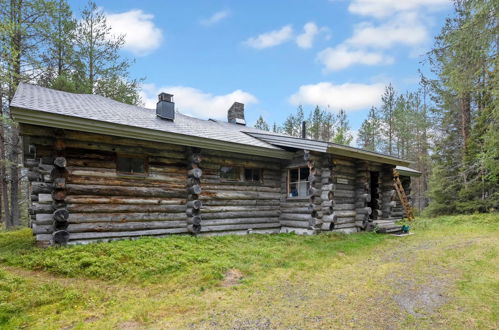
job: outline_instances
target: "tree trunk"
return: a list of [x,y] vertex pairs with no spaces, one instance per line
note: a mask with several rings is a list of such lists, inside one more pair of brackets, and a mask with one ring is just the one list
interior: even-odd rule
[[19,136],[17,128],[14,125],[12,128],[12,136],[11,157],[10,161],[11,161],[11,218],[10,222],[12,226],[19,226],[21,223],[20,218],[19,195],[19,187],[20,183],[18,162],[19,158]]
[[466,153],[468,145],[469,134],[471,117],[471,97],[469,92],[466,92],[463,96],[461,100],[461,130],[463,141],[463,155]]
[[[5,146],[6,144],[4,132],[3,109],[3,95],[0,95],[0,189],[1,189],[0,193],[3,204],[3,215],[0,211],[0,216],[3,223],[8,227],[8,222],[10,218],[10,211],[8,193],[8,187],[7,174],[5,165],[6,163],[6,150]],[[2,208],[0,205],[0,210]]]

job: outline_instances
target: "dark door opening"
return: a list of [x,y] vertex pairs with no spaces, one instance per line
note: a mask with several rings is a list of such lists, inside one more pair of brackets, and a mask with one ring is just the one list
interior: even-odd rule
[[380,208],[379,202],[378,204],[379,198],[379,194],[380,190],[379,183],[379,172],[375,172],[371,171],[370,174],[370,187],[369,185],[370,191],[371,199],[369,203],[367,203],[367,206],[371,208],[372,210],[370,217],[372,219],[377,219],[377,214],[379,213],[375,211]]

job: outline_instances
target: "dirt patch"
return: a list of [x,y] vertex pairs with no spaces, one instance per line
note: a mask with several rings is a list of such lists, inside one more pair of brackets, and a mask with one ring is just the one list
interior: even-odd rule
[[127,322],[123,322],[118,325],[117,328],[123,330],[132,330],[139,329],[141,328],[141,324],[139,322],[131,321],[125,321]]
[[418,318],[430,315],[438,308],[448,301],[448,297],[445,293],[448,291],[449,283],[443,279],[435,278],[429,282],[422,284],[417,284],[412,280],[404,280],[398,281],[396,285],[399,287],[400,291],[393,298],[398,305],[408,313]]
[[240,270],[236,269],[230,269],[224,274],[224,278],[221,284],[222,287],[230,287],[238,284],[241,280],[244,277],[242,272]]

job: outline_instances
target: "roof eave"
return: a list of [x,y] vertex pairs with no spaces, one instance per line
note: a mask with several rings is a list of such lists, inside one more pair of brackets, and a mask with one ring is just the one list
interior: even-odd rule
[[281,159],[291,159],[293,154],[284,150],[277,150],[268,148],[252,146],[236,143],[198,137],[131,126],[77,117],[57,114],[41,111],[17,107],[11,107],[11,112],[15,120],[20,123],[66,129],[131,138],[151,141],[175,144],[224,151],[255,155]]
[[377,162],[387,164],[395,165],[408,166],[411,162],[404,160],[393,157],[381,155],[376,154],[365,151],[358,149],[359,150],[346,147],[342,147],[337,145],[333,145],[328,147],[327,152],[331,154],[360,159],[364,160]]
[[418,177],[419,177],[423,174],[421,172],[417,171],[409,171],[397,169],[399,170],[397,170],[401,176]]

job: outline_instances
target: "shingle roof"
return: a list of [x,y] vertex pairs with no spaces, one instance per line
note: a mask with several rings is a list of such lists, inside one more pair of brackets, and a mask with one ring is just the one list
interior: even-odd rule
[[[399,165],[408,165],[409,163],[401,159],[348,146],[338,145],[333,143],[299,138],[280,133],[269,132],[250,127],[214,120],[206,120],[190,117],[177,112],[173,122],[156,117],[156,110],[125,104],[99,95],[87,94],[77,94],[60,91],[24,83],[20,83],[10,106],[14,109],[34,110],[37,114],[14,111],[14,118],[19,117],[20,121],[40,125],[36,122],[39,112],[45,113],[43,125],[50,125],[62,117],[61,122],[69,129],[83,129],[75,119],[80,118],[87,121],[93,121],[85,127],[96,133],[110,134],[109,129],[115,130],[116,135],[137,138],[143,138],[143,132],[135,132],[140,129],[149,132],[147,137],[162,142],[166,141],[171,143],[184,144],[187,138],[192,144],[185,145],[199,146],[201,140],[208,141],[210,148],[220,150],[227,150],[252,154],[269,155],[279,158],[290,158],[290,153],[284,150],[288,148],[303,149],[383,162]],[[192,143],[193,137],[197,143]]]
[[174,122],[158,118],[154,110],[122,103],[99,95],[85,94],[77,94],[60,91],[24,83],[20,83],[10,106],[14,107],[88,119],[160,131],[241,144],[270,149],[280,150],[280,148],[272,145],[242,132],[244,126],[231,124],[224,125],[220,122],[194,118],[177,112]]

